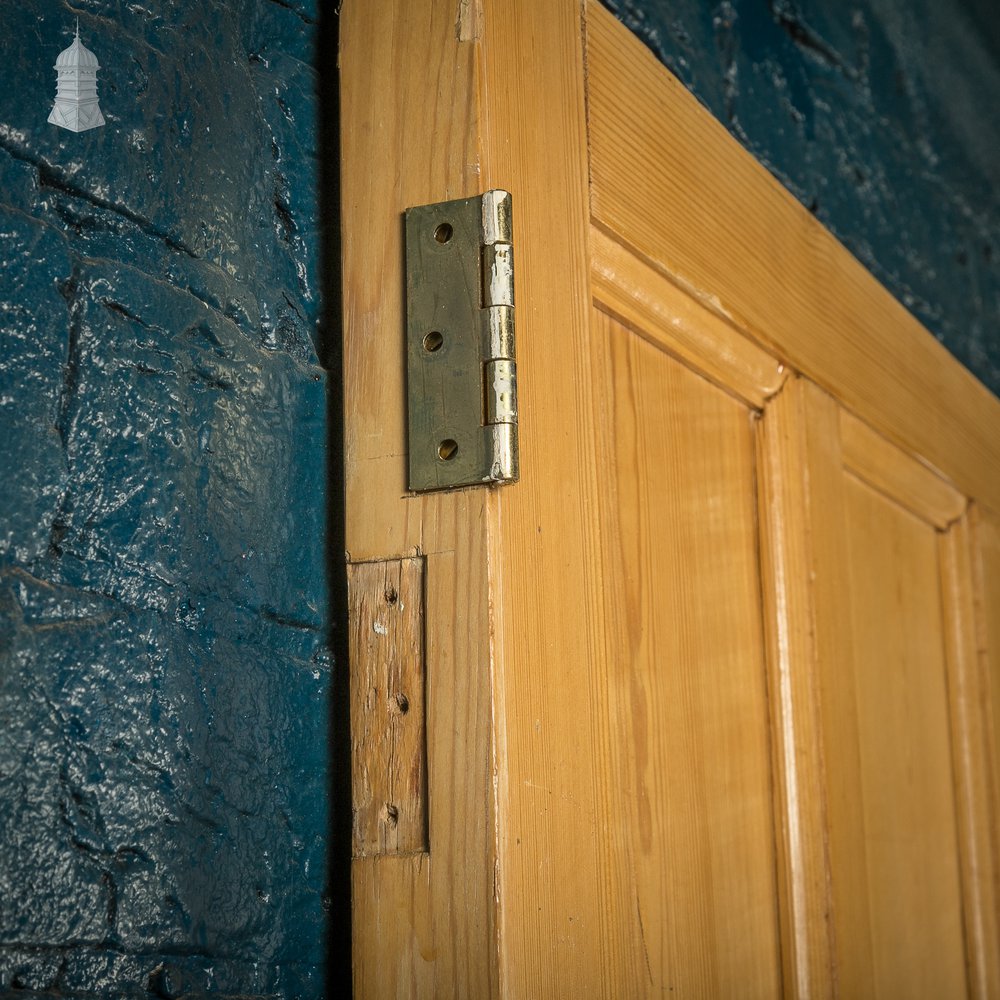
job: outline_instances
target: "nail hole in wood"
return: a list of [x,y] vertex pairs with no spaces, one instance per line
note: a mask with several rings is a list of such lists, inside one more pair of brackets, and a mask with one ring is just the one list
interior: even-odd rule
[[400,714],[403,715],[407,714],[409,710],[409,702],[407,696],[401,693],[397,693],[394,697],[395,704]]
[[398,809],[394,804],[386,803],[384,806],[382,819],[390,828],[394,829],[398,823]]
[[398,598],[397,590],[391,585],[385,589],[385,599],[387,604],[394,605]]

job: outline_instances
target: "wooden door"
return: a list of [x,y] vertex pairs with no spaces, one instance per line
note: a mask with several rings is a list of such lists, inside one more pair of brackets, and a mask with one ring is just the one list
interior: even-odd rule
[[[357,996],[577,997],[998,996],[996,804],[998,756],[992,716],[1000,695],[1000,406],[600,6],[568,0],[347,2],[341,17],[347,525],[355,791],[354,970]],[[514,194],[522,480],[514,486],[413,495],[405,490],[402,210],[498,187]]]

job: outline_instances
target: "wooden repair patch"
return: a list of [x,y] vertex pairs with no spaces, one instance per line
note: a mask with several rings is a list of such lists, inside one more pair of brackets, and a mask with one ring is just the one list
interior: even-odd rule
[[417,558],[348,565],[350,629],[353,820],[353,856],[403,854],[427,852],[425,694],[423,607],[423,560]]

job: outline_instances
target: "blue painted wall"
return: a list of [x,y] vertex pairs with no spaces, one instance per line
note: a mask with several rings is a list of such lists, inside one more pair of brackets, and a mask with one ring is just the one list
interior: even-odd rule
[[995,0],[767,0],[603,0],[759,159],[981,380],[1000,395],[1000,16]]
[[[327,423],[325,374],[317,359],[320,310],[316,101],[317,0],[87,0],[72,6],[47,0],[0,0],[4,41],[0,61],[0,995],[32,990],[54,996],[323,995],[330,659],[325,551]],[[55,92],[54,58],[69,44],[77,12],[82,38],[102,62],[98,89],[107,126],[78,136],[45,123]]]

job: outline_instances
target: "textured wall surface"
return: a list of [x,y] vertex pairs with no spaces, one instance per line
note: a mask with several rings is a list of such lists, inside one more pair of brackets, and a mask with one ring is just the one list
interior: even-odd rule
[[995,0],[725,0],[603,0],[758,158],[968,367],[995,392],[1000,394],[1000,21]]
[[[327,811],[328,601],[324,562],[326,378],[317,362],[316,0],[82,0],[73,6],[48,0],[0,0],[4,40],[0,76],[0,994],[115,997],[223,994],[313,997],[323,996]],[[104,127],[77,135],[45,123],[55,94],[54,58],[70,41],[77,12],[83,42],[97,54]]]

